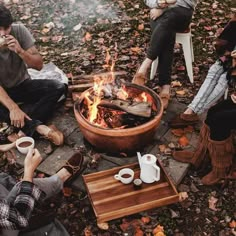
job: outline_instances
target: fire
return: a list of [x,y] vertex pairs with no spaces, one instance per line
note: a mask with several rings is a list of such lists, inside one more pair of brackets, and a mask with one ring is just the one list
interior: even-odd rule
[[[115,82],[114,67],[115,69],[115,60],[112,59],[107,49],[106,56],[106,60],[105,58],[106,63],[105,67],[108,68],[109,66],[111,73],[98,74],[94,78],[93,92],[87,92],[84,97],[85,98],[85,102],[87,106],[87,118],[89,122],[100,127],[107,128],[108,126],[106,122],[109,123],[109,119],[115,119],[114,117],[118,116],[120,113],[124,113],[124,111],[119,111],[117,110],[112,112],[108,110],[105,116],[101,112],[101,108],[98,106],[104,98],[110,97],[114,97],[114,93],[117,99],[123,100],[127,100],[127,99],[140,102],[148,102],[147,94],[144,92],[134,95],[129,93],[124,85],[118,87]],[[105,123],[104,117],[106,117],[106,121]],[[116,54],[115,59],[118,58]]]

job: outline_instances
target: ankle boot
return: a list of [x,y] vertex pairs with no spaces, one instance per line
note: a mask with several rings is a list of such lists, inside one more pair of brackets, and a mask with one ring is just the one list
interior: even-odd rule
[[207,151],[208,141],[210,130],[209,132],[209,128],[204,122],[203,125],[200,131],[200,133],[197,147],[195,152],[185,151],[174,151],[173,154],[173,158],[178,161],[183,162],[189,163],[195,166],[195,168],[199,168],[206,155]]
[[225,140],[221,141],[217,141],[211,140],[209,137],[209,142],[208,146],[209,154],[211,159],[212,167],[212,171],[207,175],[202,178],[201,182],[205,185],[210,185],[218,183],[220,180],[226,178],[230,171],[232,164],[234,149],[233,143],[232,140],[232,136],[231,136]]

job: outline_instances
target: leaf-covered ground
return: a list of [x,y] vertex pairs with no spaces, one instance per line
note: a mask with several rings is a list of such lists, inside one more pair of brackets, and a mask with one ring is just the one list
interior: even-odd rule
[[[115,71],[124,70],[128,73],[127,80],[131,79],[144,57],[150,39],[149,12],[141,0],[27,0],[8,0],[8,4],[16,20],[22,22],[30,28],[37,42],[38,47],[46,62],[52,61],[71,77],[81,75],[93,73],[106,70],[105,60],[108,51],[113,58],[117,57]],[[67,197],[63,196],[59,199],[53,199],[47,206],[57,213],[57,217],[63,224],[71,235],[101,235],[108,236],[123,235],[129,236],[154,235],[155,228],[155,235],[164,235],[160,226],[163,226],[165,235],[186,236],[215,236],[236,235],[236,201],[236,183],[231,181],[225,186],[203,187],[200,183],[199,178],[203,173],[191,170],[178,188],[179,192],[188,192],[188,198],[181,203],[156,209],[109,222],[109,230],[102,230],[97,227],[95,218],[88,200],[83,193],[75,192]],[[213,42],[219,31],[225,24],[229,18],[228,11],[228,1],[220,1],[206,0],[199,3],[192,22],[192,28],[195,58],[194,67],[194,85],[190,84],[186,74],[184,60],[180,46],[176,46],[173,67],[173,79],[181,82],[182,86],[177,89],[184,92],[175,93],[175,88],[172,95],[181,101],[189,103],[204,79],[209,66],[215,61]],[[156,81],[148,85],[154,86]]]

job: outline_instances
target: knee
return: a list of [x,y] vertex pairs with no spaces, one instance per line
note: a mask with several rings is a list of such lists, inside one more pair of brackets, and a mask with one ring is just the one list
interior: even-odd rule
[[52,89],[54,93],[56,93],[60,96],[66,93],[66,88],[65,84],[59,81],[53,80],[52,79],[51,89]]

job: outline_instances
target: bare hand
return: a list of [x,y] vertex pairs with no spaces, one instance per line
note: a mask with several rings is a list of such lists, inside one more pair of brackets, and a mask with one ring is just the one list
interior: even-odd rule
[[28,181],[32,181],[33,176],[34,172],[42,160],[41,154],[39,153],[38,149],[30,149],[27,154],[24,163],[24,177],[23,179]]
[[14,127],[20,128],[24,127],[25,123],[25,118],[29,120],[31,120],[31,118],[26,114],[17,106],[16,107],[10,110],[10,115],[11,125],[16,126]]
[[18,54],[22,52],[20,51],[24,51],[23,50],[18,41],[15,37],[14,39],[14,36],[10,35],[6,35],[6,38],[7,46],[9,49],[10,50]]
[[231,98],[234,103],[236,104],[236,94],[231,94]]
[[150,18],[153,20],[155,20],[162,15],[163,11],[162,9],[156,9],[154,8],[150,10]]

